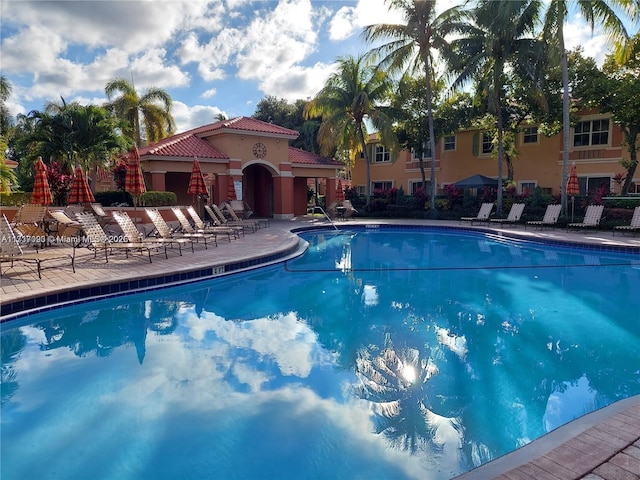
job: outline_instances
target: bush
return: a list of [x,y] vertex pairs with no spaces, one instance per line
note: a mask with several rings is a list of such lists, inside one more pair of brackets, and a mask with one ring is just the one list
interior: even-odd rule
[[19,206],[23,204],[28,204],[31,200],[31,192],[14,192],[10,193],[2,193],[0,196],[0,205],[7,206]]
[[160,206],[173,206],[177,204],[177,197],[174,192],[156,191],[150,191],[145,193],[141,197],[141,204],[145,206],[153,207]]

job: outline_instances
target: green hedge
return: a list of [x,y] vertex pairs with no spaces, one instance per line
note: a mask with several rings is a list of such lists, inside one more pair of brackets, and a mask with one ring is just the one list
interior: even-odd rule
[[19,205],[30,203],[31,197],[31,192],[13,192],[8,194],[4,193],[0,194],[0,205],[7,206],[21,206]]

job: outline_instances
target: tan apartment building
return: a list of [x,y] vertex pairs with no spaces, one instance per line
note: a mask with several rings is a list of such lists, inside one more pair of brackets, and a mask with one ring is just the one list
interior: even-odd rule
[[[626,171],[619,162],[624,159],[629,159],[629,152],[624,144],[622,130],[612,122],[611,115],[585,112],[570,133],[570,162],[576,164],[581,195],[594,191],[603,184],[613,193],[619,193],[621,187],[614,180],[617,174],[625,175]],[[537,126],[524,126],[518,134],[516,141],[518,156],[513,159],[514,180],[518,193],[532,192],[535,187],[540,187],[544,192],[556,195],[560,194],[562,179],[563,138],[562,133],[549,137],[539,134]],[[436,172],[437,192],[442,193],[445,186],[477,174],[496,179],[498,175],[497,159],[493,152],[492,137],[480,129],[465,129],[441,138],[436,147],[435,168]],[[403,150],[394,156],[378,139],[376,135],[371,135],[369,139],[371,166],[371,190],[403,187],[405,194],[411,194],[422,185],[418,157],[414,152]],[[351,183],[361,194],[365,194],[366,172],[364,161],[357,161],[351,172]],[[430,188],[432,156],[427,154],[424,159],[427,187]],[[640,172],[637,172],[630,193],[640,193]],[[503,165],[503,179],[508,178],[506,161]]]

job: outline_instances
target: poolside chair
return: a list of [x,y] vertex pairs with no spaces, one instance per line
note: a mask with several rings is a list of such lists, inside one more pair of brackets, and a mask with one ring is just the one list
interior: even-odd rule
[[10,262],[10,268],[16,262],[31,263],[35,263],[37,267],[38,278],[41,279],[42,262],[46,261],[60,259],[71,259],[71,268],[75,274],[75,249],[71,255],[66,251],[62,251],[55,248],[50,248],[45,251],[25,252],[22,248],[17,239],[14,231],[4,213],[0,222],[0,277],[2,274],[1,262]]
[[551,227],[557,224],[561,212],[562,204],[555,204],[551,205],[547,205],[546,211],[542,220],[529,221],[525,224],[525,228],[529,225],[534,226],[538,226],[542,228],[547,226]]
[[143,233],[139,231],[135,224],[127,212],[123,212],[113,211],[112,214],[114,219],[120,227],[127,241],[134,243],[139,243],[162,246],[165,248],[165,256],[166,254],[166,246],[172,247],[176,244],[178,247],[179,255],[182,256],[181,243],[176,240],[178,239],[155,237],[145,237]]
[[248,230],[253,234],[257,229],[257,225],[253,222],[247,222],[240,220],[228,220],[220,208],[220,207],[212,203],[207,211],[210,213],[213,212],[215,216],[218,220],[223,226],[238,226],[242,227],[244,232]]
[[48,214],[55,223],[55,230],[50,222],[49,233],[54,234],[57,240],[63,243],[68,242],[72,244],[82,241],[80,239],[82,231],[82,224],[72,218],[63,210],[49,210]]
[[212,225],[206,225],[193,206],[189,204],[186,209],[194,224],[195,231],[203,233],[210,232],[223,234],[227,234],[230,242],[234,238],[239,238],[241,233],[243,234],[242,227],[226,227],[218,225],[212,222]]
[[476,217],[462,217],[459,221],[469,221],[472,226],[474,222],[487,223],[489,222],[489,217],[493,209],[494,205],[493,203],[483,203]]
[[194,243],[198,243],[198,239],[191,236],[182,234],[171,229],[158,210],[154,208],[146,208],[145,211],[152,222],[154,226],[154,233],[157,237],[167,240],[171,240],[179,245],[190,243],[192,252],[194,251]]
[[342,207],[345,209],[342,216],[343,219],[347,219],[353,216],[354,213],[358,214],[358,212],[353,206],[350,200],[344,200],[342,203]]
[[108,225],[114,223],[115,219],[106,212],[103,207],[100,203],[90,203],[89,206],[92,212],[97,219],[99,224],[104,228]]
[[[172,211],[180,223],[182,235],[191,237],[192,238],[204,241],[205,248],[207,248],[207,242],[212,239],[214,243],[217,247],[217,233],[209,232],[197,232],[189,222],[179,207],[172,207]],[[230,235],[229,238],[230,241]]]
[[250,219],[243,219],[239,218],[234,210],[229,203],[224,203],[224,207],[231,217],[231,221],[237,223],[241,223],[245,225],[253,225],[254,231],[260,228],[261,224],[258,220]]
[[[109,255],[118,252],[124,252],[127,259],[130,252],[148,253],[149,262],[152,263],[151,254],[152,249],[158,249],[158,246],[140,242],[117,241],[113,241],[113,236],[108,236],[94,215],[90,213],[77,213],[77,219],[82,224],[83,232],[83,242],[78,244],[74,245],[74,251],[81,246],[85,246],[94,252],[94,258],[97,258],[98,249],[104,251],[106,264],[109,260]],[[167,256],[165,246],[165,257]]]
[[616,231],[629,232],[633,233],[640,232],[640,205],[634,209],[634,213],[631,220],[629,225],[614,226],[613,235],[615,235]]
[[604,209],[604,205],[589,205],[585,214],[584,220],[580,223],[569,223],[567,226],[567,231],[572,228],[580,229],[581,228],[586,229],[590,228],[597,229],[600,223]]
[[525,207],[525,203],[514,203],[511,208],[507,218],[503,219],[490,219],[490,223],[508,224],[512,224],[513,225],[517,224],[520,220],[522,214]]
[[14,231],[20,243],[39,243],[42,247],[46,243],[47,233],[45,223],[45,218],[47,207],[39,204],[25,204],[20,207],[17,213],[12,224]]

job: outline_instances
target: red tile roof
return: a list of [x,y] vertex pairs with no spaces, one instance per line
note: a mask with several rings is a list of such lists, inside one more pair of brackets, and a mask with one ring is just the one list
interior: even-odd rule
[[236,117],[236,118],[225,120],[195,128],[187,132],[194,135],[203,136],[208,133],[223,131],[251,132],[260,134],[288,136],[294,138],[299,137],[299,132],[266,122],[250,117]]
[[292,164],[317,165],[329,166],[334,167],[343,165],[341,162],[293,147],[289,147],[289,159]]
[[141,157],[150,155],[154,156],[179,157],[191,158],[196,155],[199,159],[228,159],[229,157],[225,154],[206,141],[196,136],[193,133],[187,132],[186,133],[174,135],[166,138],[154,144],[139,149],[139,153]]
[[[293,140],[300,134],[296,131],[248,117],[238,117],[233,119],[218,122],[193,129],[186,132],[168,137],[154,144],[139,148],[139,154],[142,160],[147,156],[160,157],[170,157],[191,158],[195,156],[201,160],[206,159],[229,159],[228,155],[220,151],[201,137],[208,137],[210,133],[215,132],[230,131],[236,134],[240,134],[244,132],[254,132],[258,134],[281,136]],[[292,164],[316,166],[341,167],[343,163],[325,157],[296,148],[289,147],[288,159]]]

